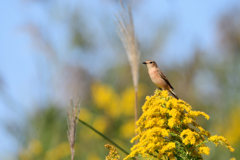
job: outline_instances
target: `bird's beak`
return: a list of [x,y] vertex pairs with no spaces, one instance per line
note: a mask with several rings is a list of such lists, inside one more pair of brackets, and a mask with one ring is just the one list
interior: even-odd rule
[[146,65],[148,63],[145,62],[143,62],[141,63]]

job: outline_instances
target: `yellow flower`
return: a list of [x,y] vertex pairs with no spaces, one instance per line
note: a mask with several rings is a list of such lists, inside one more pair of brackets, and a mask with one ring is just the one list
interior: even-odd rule
[[213,142],[216,146],[219,144],[224,145],[232,152],[234,152],[234,150],[227,141],[226,138],[225,138],[221,136],[213,135],[215,136],[211,136],[208,140]]
[[188,124],[193,122],[193,119],[188,117],[184,117],[183,120],[183,124],[187,125]]
[[176,117],[180,116],[180,113],[177,109],[173,108],[169,113],[169,115],[173,117],[174,118],[178,118]]
[[200,134],[204,135],[208,137],[212,136],[211,135],[208,131],[204,130],[201,126],[197,126],[197,127],[200,131]]
[[106,143],[105,148],[109,149],[109,154],[106,158],[106,160],[116,160],[120,159],[120,155],[119,157],[117,150],[112,146],[108,144],[107,145]]
[[195,145],[196,139],[198,135],[199,134],[195,132],[190,130],[191,129],[185,129],[185,131],[184,129],[180,135],[183,139],[183,143],[186,145],[190,144]]
[[176,147],[175,144],[176,143],[170,142],[168,143],[166,144],[168,145],[163,146],[162,149],[164,152],[168,150],[174,149]]
[[167,91],[156,90],[154,96],[148,96],[145,103],[142,108],[143,113],[139,119],[136,123],[138,127],[136,130],[137,134],[133,139],[132,137],[131,143],[137,140],[140,141],[131,148],[131,153],[123,160],[127,160],[140,154],[144,157],[152,158],[165,159],[170,159],[172,160],[179,157],[183,159],[202,159],[202,154],[210,155],[210,148],[206,147],[205,144],[210,141],[214,142],[216,144],[220,143],[225,145],[230,151],[234,151],[233,150],[224,137],[218,136],[220,137],[211,136],[209,132],[203,129],[200,125],[196,123],[196,117],[203,116],[207,119],[211,118],[203,112],[197,111],[193,111],[191,106],[187,103],[182,100],[178,100],[174,98],[168,96]]
[[169,160],[175,160],[175,157],[173,153],[171,152],[167,152],[167,156]]
[[204,116],[208,121],[210,117],[205,113],[204,112],[196,111],[191,111],[189,112],[190,116],[195,117],[202,116],[200,115]]
[[199,154],[203,154],[208,155],[210,154],[210,148],[205,146],[201,147],[198,148]]
[[173,99],[169,99],[166,104],[166,108],[177,107],[178,103],[178,100],[174,98]]
[[165,90],[161,92],[161,96],[164,98],[167,98],[168,96],[168,91]]
[[174,118],[170,118],[168,121],[168,125],[171,129],[173,127],[175,123],[175,119]]

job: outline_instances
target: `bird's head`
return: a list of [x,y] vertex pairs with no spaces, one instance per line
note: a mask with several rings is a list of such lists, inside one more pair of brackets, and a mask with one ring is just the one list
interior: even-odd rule
[[145,64],[147,67],[149,69],[157,67],[157,66],[156,62],[152,60],[149,60],[142,63]]

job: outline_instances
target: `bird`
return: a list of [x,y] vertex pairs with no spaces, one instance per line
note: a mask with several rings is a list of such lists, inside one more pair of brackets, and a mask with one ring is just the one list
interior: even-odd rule
[[177,95],[173,91],[174,89],[166,77],[163,73],[158,67],[155,61],[151,60],[148,60],[144,62],[141,62],[146,65],[148,70],[149,75],[153,83],[161,90],[168,90],[177,100],[179,99]]

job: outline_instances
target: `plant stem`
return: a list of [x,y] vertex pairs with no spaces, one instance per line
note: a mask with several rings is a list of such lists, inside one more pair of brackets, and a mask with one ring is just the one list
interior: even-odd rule
[[[137,132],[136,131],[137,127],[138,113],[138,99],[137,94],[138,92],[136,88],[135,91],[135,136],[137,136]],[[138,140],[135,140],[135,145],[139,144],[138,143]],[[136,155],[135,159],[137,160],[138,158]]]
[[[137,124],[136,123],[138,119],[138,103],[137,90],[135,90],[135,131],[137,128]],[[137,145],[137,140],[135,142]],[[137,135],[137,133],[134,134]]]
[[101,133],[91,126],[85,122],[79,119],[78,118],[79,123],[80,121],[81,123],[89,128],[102,137],[106,140],[113,144],[113,145],[123,152],[127,155],[129,155],[129,153],[122,148],[110,139]]

